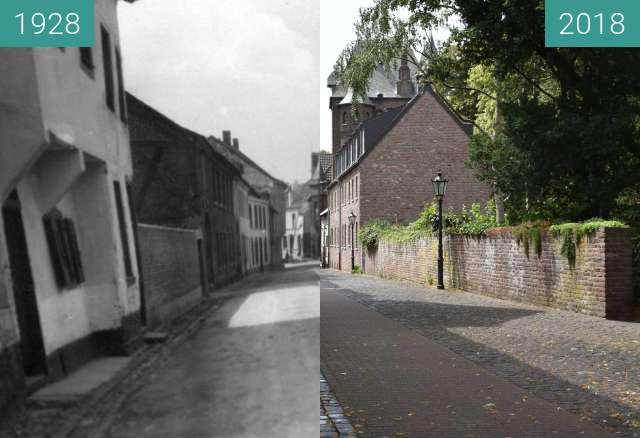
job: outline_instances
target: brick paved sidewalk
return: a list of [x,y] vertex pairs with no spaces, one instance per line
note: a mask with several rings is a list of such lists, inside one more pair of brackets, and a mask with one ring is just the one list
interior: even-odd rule
[[336,399],[326,378],[321,373],[320,384],[320,438],[355,438],[356,436],[347,416],[345,416],[342,407]]
[[343,291],[329,289],[332,285],[325,283],[321,293],[321,364],[338,400],[350,409],[346,412],[359,436],[372,437],[484,437],[605,437],[614,436],[599,426],[568,412],[497,376],[422,335],[348,298]]
[[640,437],[640,323],[611,321],[566,311],[496,299],[476,294],[450,290],[441,291],[418,284],[359,275],[355,276],[329,271],[322,271],[322,287],[340,287],[342,293],[413,330],[503,378],[547,401],[617,432],[619,436]]

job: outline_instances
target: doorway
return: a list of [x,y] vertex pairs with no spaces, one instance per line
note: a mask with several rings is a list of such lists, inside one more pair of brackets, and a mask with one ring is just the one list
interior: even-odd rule
[[20,203],[17,192],[14,190],[2,207],[2,212],[4,223],[4,230],[7,242],[16,311],[21,340],[20,345],[25,376],[29,377],[47,374],[46,359],[33,278],[22,217]]

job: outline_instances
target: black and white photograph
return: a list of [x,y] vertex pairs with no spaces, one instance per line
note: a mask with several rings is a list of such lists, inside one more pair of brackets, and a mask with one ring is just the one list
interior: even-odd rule
[[635,0],[193,0],[2,0],[0,8],[0,438],[640,438],[640,7]]

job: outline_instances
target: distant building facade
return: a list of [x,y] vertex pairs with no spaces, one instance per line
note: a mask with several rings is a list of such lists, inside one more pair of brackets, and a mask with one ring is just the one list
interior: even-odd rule
[[302,261],[305,257],[304,250],[304,220],[305,220],[302,203],[295,202],[293,199],[293,194],[290,188],[287,194],[289,199],[286,211],[286,230],[285,235],[282,240],[282,247],[283,257],[286,262]]
[[208,139],[209,143],[216,151],[224,156],[240,170],[243,177],[251,186],[261,198],[268,198],[269,206],[268,212],[269,216],[269,239],[268,243],[269,263],[270,267],[283,267],[283,261],[281,247],[281,240],[285,233],[285,215],[286,203],[285,192],[288,185],[284,182],[272,176],[245,154],[241,151],[238,139],[232,138],[230,131],[223,131],[222,140],[210,135]]
[[249,209],[250,228],[248,236],[248,257],[249,261],[248,270],[254,272],[258,270],[263,270],[271,265],[272,259],[272,255],[270,248],[273,214],[270,204],[268,195],[259,195],[253,189],[249,195],[248,201]]
[[91,48],[42,48],[0,49],[0,200],[2,207],[0,218],[0,378],[0,422],[8,417],[6,406],[20,406],[25,392],[45,382],[61,378],[98,356],[128,353],[139,335],[141,302],[135,242],[130,206],[130,186],[132,170],[116,5],[116,1],[95,3],[95,46]]
[[[431,179],[440,171],[450,180],[444,207],[456,210],[476,202],[486,202],[491,194],[489,187],[477,180],[465,163],[468,157],[468,144],[472,128],[471,124],[463,122],[453,113],[445,102],[429,85],[425,90],[403,105],[388,110],[359,124],[342,146],[334,153],[334,178],[329,187],[329,263],[333,269],[350,270],[352,246],[355,253],[356,265],[360,264],[361,250],[357,236],[362,225],[374,219],[385,219],[392,223],[407,223],[416,219],[426,204],[433,200]],[[356,220],[350,221],[349,216],[354,216]]]

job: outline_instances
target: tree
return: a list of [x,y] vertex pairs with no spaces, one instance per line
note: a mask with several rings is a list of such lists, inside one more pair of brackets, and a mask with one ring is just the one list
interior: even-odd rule
[[[420,56],[419,66],[425,81],[430,81],[460,114],[475,122],[477,128],[471,142],[470,165],[480,177],[505,195],[507,212],[512,222],[528,219],[585,219],[596,216],[608,217],[615,211],[617,194],[640,184],[640,132],[640,83],[637,79],[637,70],[640,65],[640,50],[631,49],[545,48],[544,43],[544,0],[376,0],[374,6],[362,10],[356,28],[356,41],[347,46],[336,64],[336,75],[342,83],[352,88],[356,96],[364,97],[371,72],[381,63],[390,66],[397,62],[398,55],[409,48]],[[441,47],[436,48],[429,36],[429,30],[453,18],[461,23]],[[495,118],[499,108],[500,120]]]

